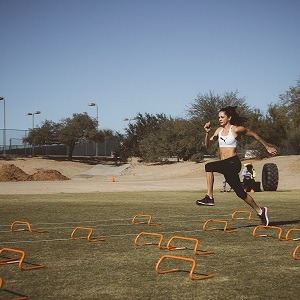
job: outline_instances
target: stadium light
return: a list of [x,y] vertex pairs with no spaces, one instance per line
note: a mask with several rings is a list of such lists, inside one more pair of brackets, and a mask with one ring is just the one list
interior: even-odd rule
[[132,118],[125,118],[122,120],[130,123],[132,121],[138,120],[138,118],[136,117]]
[[5,98],[2,96],[0,96],[0,101],[4,100],[3,101],[4,107],[4,112],[3,123],[4,121],[3,126],[4,124],[3,131],[3,156],[7,155],[6,154],[6,119],[5,104]]
[[[35,112],[31,112],[27,113],[27,115],[32,116],[32,128],[33,130],[35,126],[34,125],[34,115],[41,114],[41,111],[37,111]],[[32,156],[34,156],[34,142],[32,145]]]
[[34,129],[34,115],[39,114],[41,114],[41,111],[38,111],[34,112],[30,112],[26,114],[28,115],[32,115],[32,122],[33,126],[32,124],[32,129]]
[[[96,114],[97,128],[97,132],[99,129],[99,119],[98,110],[98,106],[97,104],[93,102],[89,102],[88,105],[89,106],[96,106]],[[98,156],[98,142],[96,142],[96,156]]]

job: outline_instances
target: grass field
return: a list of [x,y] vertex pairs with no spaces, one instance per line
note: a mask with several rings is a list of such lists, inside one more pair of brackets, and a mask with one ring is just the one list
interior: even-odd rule
[[[231,220],[231,214],[236,210],[249,210],[248,206],[232,193],[216,194],[216,207],[197,207],[194,202],[203,193],[189,192],[129,192],[121,193],[64,194],[54,195],[1,195],[0,232],[0,249],[5,247],[26,251],[26,262],[45,265],[43,269],[20,271],[17,264],[0,265],[0,276],[4,281],[3,289],[0,293],[0,299],[10,299],[17,297],[13,292],[25,295],[30,299],[198,299],[300,299],[300,261],[294,260],[291,255],[299,241],[279,241],[277,230],[263,230],[269,237],[254,238],[251,233],[259,223],[246,220]],[[258,204],[269,207],[270,225],[281,226],[284,234],[292,227],[300,228],[300,190],[256,193],[255,198]],[[178,241],[178,246],[186,245],[188,249],[172,251],[158,249],[156,245],[142,247],[134,245],[134,240],[140,232],[162,233],[164,237],[164,245],[174,235],[200,239],[199,250],[213,250],[215,254],[198,256],[193,253],[194,243]],[[160,257],[167,254],[194,258],[197,263],[195,274],[215,274],[214,278],[198,281],[191,281],[188,277],[191,266],[189,262],[170,260],[162,262],[161,268],[180,268],[183,272],[164,274],[156,274],[155,266]],[[73,229],[78,226],[93,227],[93,237],[106,237],[104,242],[90,243],[85,240],[71,240],[70,236]],[[221,228],[223,224],[216,224],[220,230],[205,231],[201,228],[207,219],[218,219],[227,220],[230,228],[237,228],[237,233],[225,233]],[[34,229],[49,229],[47,233],[32,234],[27,231],[11,232],[10,226],[15,220],[28,221]],[[150,214],[153,218],[152,222],[162,224],[158,226],[132,225],[131,221],[134,215],[139,213]],[[145,236],[143,241],[158,241],[154,238]],[[295,232],[295,237],[300,237],[300,233]],[[8,252],[3,256],[11,256]]]

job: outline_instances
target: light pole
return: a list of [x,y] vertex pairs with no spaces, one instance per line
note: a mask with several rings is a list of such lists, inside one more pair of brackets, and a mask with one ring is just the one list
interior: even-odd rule
[[[32,116],[32,128],[33,130],[35,126],[34,123],[34,115],[41,114],[41,111],[37,111],[35,112],[31,112],[27,113],[27,115]],[[34,154],[34,141],[32,144],[32,157]]]
[[124,122],[128,122],[128,126],[131,122],[132,121],[136,121],[139,119],[136,117],[132,117],[134,118],[124,118],[123,120]]
[[[89,106],[96,106],[96,112],[97,128],[97,132],[99,129],[99,119],[98,110],[98,106],[97,104],[93,102],[89,102],[88,105]],[[98,143],[96,140],[96,156],[98,156]]]
[[5,104],[5,98],[1,96],[0,97],[0,101],[3,100],[4,106],[4,114],[3,123],[4,121],[3,125],[4,123],[3,132],[3,156],[7,155],[6,154],[6,119]]
[[39,114],[41,114],[41,111],[37,111],[35,112],[30,112],[26,114],[28,115],[32,115],[32,128],[33,130],[35,126],[34,123],[34,115]]

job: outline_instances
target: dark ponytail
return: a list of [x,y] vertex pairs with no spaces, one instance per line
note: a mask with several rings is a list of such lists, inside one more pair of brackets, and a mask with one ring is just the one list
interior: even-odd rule
[[227,106],[225,107],[220,109],[219,112],[223,112],[228,116],[226,117],[231,117],[230,123],[231,125],[235,125],[239,126],[244,124],[248,119],[245,117],[240,116],[236,111],[237,106]]

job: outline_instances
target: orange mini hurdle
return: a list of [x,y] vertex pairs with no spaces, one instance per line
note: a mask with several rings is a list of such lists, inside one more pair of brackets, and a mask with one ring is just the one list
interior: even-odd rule
[[246,218],[240,217],[236,217],[237,214],[241,214],[241,213],[249,215],[248,216],[247,220],[248,219],[250,221],[259,221],[259,219],[257,218],[252,218],[252,213],[251,211],[237,210],[233,212],[231,218],[232,216],[232,220],[243,220]]
[[20,259],[16,258],[10,258],[3,260],[0,261],[0,264],[7,264],[14,263],[18,263],[18,268],[23,271],[31,270],[36,269],[45,268],[45,266],[43,265],[34,264],[30,263],[26,263],[32,265],[32,266],[27,267],[23,267],[23,265],[25,257],[25,253],[23,250],[19,250],[8,248],[2,248],[0,251],[0,256],[1,258],[1,254],[6,251],[6,252],[10,252],[22,255]]
[[300,245],[298,245],[294,250],[292,256],[295,260],[300,260],[300,257],[297,257],[297,253],[300,248]]
[[[154,245],[158,245],[158,248],[161,249],[163,237],[163,235],[158,233],[142,232],[140,233],[139,233],[137,237],[135,239],[134,244],[138,246],[143,246]],[[159,237],[159,241],[158,244],[155,244],[151,242],[138,243],[138,240],[144,235],[152,236],[157,237]]]
[[[87,242],[94,242],[103,241],[106,239],[102,238],[91,238],[92,232],[93,234],[93,229],[89,227],[77,227],[72,231],[71,235],[71,239],[77,240],[81,239],[85,239],[89,241]],[[83,235],[75,237],[74,236],[77,231],[81,231],[79,230],[83,231],[87,232],[87,235]]]
[[155,269],[158,274],[164,274],[169,273],[182,271],[179,269],[175,269],[159,270],[159,267],[163,260],[170,259],[185,261],[193,263],[191,269],[189,273],[189,279],[194,280],[201,280],[211,278],[215,276],[213,274],[197,276],[194,276],[194,271],[196,267],[196,263],[195,259],[185,257],[168,255],[163,255],[158,261],[156,265]]
[[175,250],[188,249],[185,247],[179,247],[171,246],[171,242],[176,239],[178,240],[182,240],[195,242],[195,245],[193,250],[194,252],[194,254],[199,255],[213,254],[215,252],[211,251],[207,251],[197,250],[198,249],[199,241],[197,238],[193,238],[178,236],[174,236],[172,237],[171,237],[166,246],[167,250]]
[[18,230],[14,229],[15,226],[20,225],[25,225],[26,228],[27,226],[27,230],[31,233],[35,234],[37,233],[41,233],[48,232],[48,230],[32,230],[32,228],[29,222],[25,221],[21,221],[17,220],[13,222],[10,227],[12,232],[25,231],[26,229],[22,228],[24,229],[20,229]]
[[[133,224],[139,225],[140,224],[148,224],[150,226],[157,226],[161,224],[159,224],[151,223],[152,219],[152,216],[147,214],[136,214],[133,218],[131,222]],[[149,220],[146,222],[142,221],[138,221],[135,219],[140,218],[142,218],[140,217],[146,218]]]
[[300,238],[290,238],[289,236],[291,232],[296,231],[300,231],[300,228],[292,228],[288,230],[286,234],[285,239],[291,241],[296,240],[300,240]]
[[232,232],[236,232],[238,231],[234,229],[230,230],[227,229],[228,225],[228,221],[224,220],[209,220],[205,222],[203,226],[203,229],[208,231],[211,230],[216,230],[219,228],[211,227],[207,227],[207,224],[210,223],[223,223],[225,224],[223,230],[223,231],[227,233]]
[[273,229],[278,230],[278,240],[285,241],[283,240],[287,240],[285,238],[281,238],[282,232],[282,228],[277,226],[271,226],[259,225],[255,227],[253,231],[253,236],[256,238],[265,237],[268,235],[257,235],[257,231],[260,229],[268,229],[266,230]]

